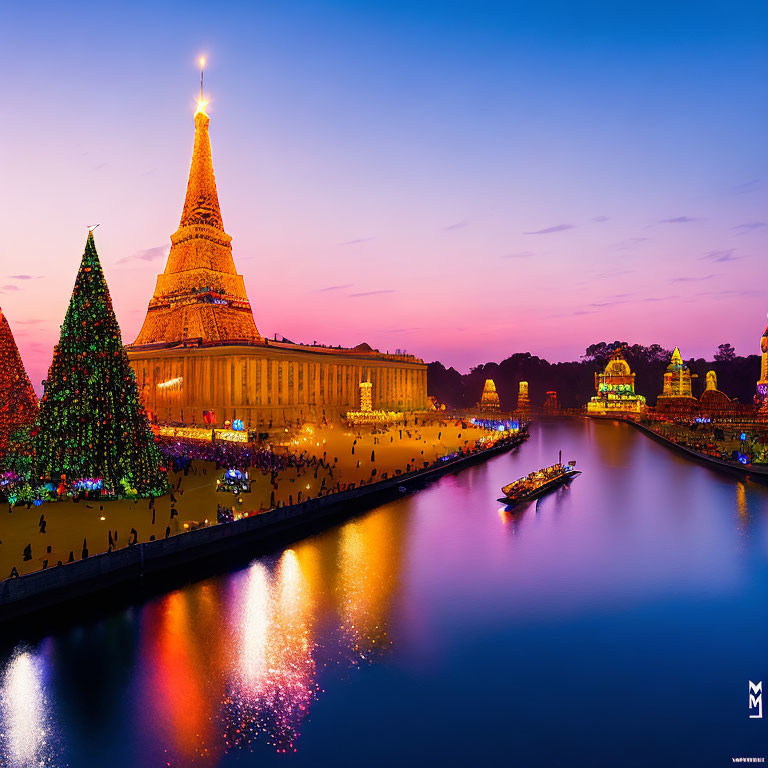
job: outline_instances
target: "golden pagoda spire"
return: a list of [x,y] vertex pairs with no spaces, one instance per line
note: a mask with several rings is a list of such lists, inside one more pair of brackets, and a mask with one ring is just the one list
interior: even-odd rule
[[194,225],[207,225],[223,231],[223,223],[218,198],[212,160],[212,156],[208,129],[210,120],[205,111],[206,102],[201,98],[198,102],[198,108],[195,115],[195,136],[193,153],[184,205],[179,228]]
[[195,115],[195,138],[185,200],[179,228],[171,237],[171,247],[164,272],[158,277],[154,294],[150,301],[146,318],[134,345],[160,344],[171,345],[195,340],[199,342],[264,344],[263,339],[255,325],[243,278],[236,270],[232,254],[231,237],[224,231],[214,175],[208,129],[210,120],[206,112],[201,71],[201,95]]

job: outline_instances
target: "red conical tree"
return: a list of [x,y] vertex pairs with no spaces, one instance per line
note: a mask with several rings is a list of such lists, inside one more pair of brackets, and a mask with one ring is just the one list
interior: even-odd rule
[[32,424],[37,414],[37,398],[26,372],[8,321],[0,308],[0,459],[6,455],[15,432]]

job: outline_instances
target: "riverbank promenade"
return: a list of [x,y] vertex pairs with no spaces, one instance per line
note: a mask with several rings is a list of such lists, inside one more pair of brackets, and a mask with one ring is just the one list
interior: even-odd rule
[[193,459],[183,471],[168,471],[171,492],[156,499],[120,500],[71,499],[34,506],[7,507],[0,517],[0,575],[3,579],[33,572],[140,543],[172,536],[217,523],[217,509],[224,506],[236,517],[249,517],[275,507],[288,506],[422,468],[459,451],[469,451],[496,439],[499,434],[462,420],[429,421],[412,417],[379,429],[354,429],[344,425],[308,426],[293,431],[281,430],[269,436],[274,454],[292,459],[283,469],[274,472],[253,467],[248,470],[251,491],[239,493],[217,490],[227,468],[222,463]]

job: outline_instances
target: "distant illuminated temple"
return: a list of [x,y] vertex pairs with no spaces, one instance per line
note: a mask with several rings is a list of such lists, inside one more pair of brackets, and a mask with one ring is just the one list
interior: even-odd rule
[[768,407],[768,327],[767,325],[760,340],[761,362],[761,369],[760,378],[757,384],[756,403],[765,411]]
[[658,412],[682,411],[691,412],[697,409],[698,402],[692,395],[692,375],[690,369],[684,362],[678,347],[675,347],[663,378],[663,392],[657,399],[656,408]]
[[517,406],[517,410],[522,414],[528,414],[530,410],[529,390],[528,381],[520,381],[519,384]]
[[[387,411],[413,411],[427,408],[426,365],[413,355],[381,353],[364,343],[350,349],[298,344],[266,340],[257,329],[242,276],[237,273],[232,254],[231,237],[224,231],[213,169],[209,133],[209,119],[201,99],[195,118],[195,138],[186,196],[179,228],[171,237],[171,249],[164,272],[159,276],[138,338],[126,348],[146,407],[155,420],[213,424],[238,419],[249,425],[336,417],[361,407]],[[360,388],[361,382],[370,382],[370,387]]]
[[501,409],[499,396],[496,389],[495,382],[491,379],[487,379],[485,382],[483,391],[481,396],[480,407],[481,411],[486,412],[497,412]]
[[645,410],[646,402],[643,396],[635,393],[635,374],[631,372],[630,367],[619,351],[615,351],[603,372],[595,373],[595,386],[597,393],[590,401],[587,406],[588,413],[595,415],[604,415],[630,413],[641,413]]

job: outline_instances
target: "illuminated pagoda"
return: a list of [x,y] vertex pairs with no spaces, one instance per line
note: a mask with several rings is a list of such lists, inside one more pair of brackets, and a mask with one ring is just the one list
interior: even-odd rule
[[716,372],[711,370],[706,373],[706,387],[699,400],[699,408],[700,414],[713,420],[719,420],[725,417],[730,417],[735,411],[739,410],[739,404],[734,402],[723,392],[718,389]]
[[630,367],[619,351],[615,351],[603,371],[595,374],[595,386],[597,394],[591,398],[587,406],[588,413],[594,415],[603,415],[641,413],[645,411],[646,404],[645,397],[635,393],[635,374],[631,372]]
[[517,410],[523,415],[530,413],[529,386],[527,381],[520,381],[519,385],[517,405]]
[[501,409],[499,396],[497,392],[495,384],[492,379],[486,379],[480,402],[480,410],[485,413],[499,412]]
[[0,459],[2,459],[14,441],[14,437],[19,430],[29,426],[33,423],[38,411],[38,400],[25,369],[8,321],[0,308]]
[[[139,336],[127,349],[145,407],[154,421],[213,426],[238,421],[246,428],[339,418],[357,407],[361,382],[370,382],[371,410],[404,412],[427,409],[426,364],[414,355],[381,353],[364,342],[352,348],[300,344],[264,338],[257,329],[243,279],[234,266],[231,238],[224,230],[213,167],[209,130],[210,122],[201,93],[195,118],[195,139],[185,199],[179,228],[171,237],[171,248],[163,274],[159,275]],[[265,259],[262,280],[267,283],[269,259]],[[286,296],[286,308],[290,311],[290,296]]]
[[760,378],[757,383],[755,400],[757,405],[764,411],[768,411],[768,325],[764,331],[760,340],[761,362],[761,367]]
[[677,412],[684,413],[690,413],[697,409],[698,404],[692,393],[692,375],[689,368],[684,362],[678,347],[675,347],[663,378],[663,392],[657,399],[656,410],[663,413]]

